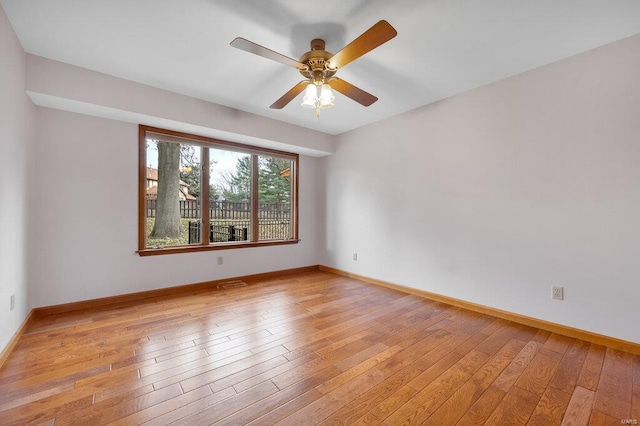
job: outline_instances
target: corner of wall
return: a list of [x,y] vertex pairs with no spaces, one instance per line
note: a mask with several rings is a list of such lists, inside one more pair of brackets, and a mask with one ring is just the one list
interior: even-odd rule
[[12,340],[28,316],[30,306],[28,300],[28,269],[27,264],[28,254],[29,228],[28,211],[31,187],[29,183],[29,169],[32,165],[35,136],[34,122],[35,108],[25,92],[25,53],[17,38],[3,9],[0,7],[0,83],[0,116],[4,120],[0,130],[0,150],[2,154],[0,168],[0,246],[0,333],[0,349],[5,348]]

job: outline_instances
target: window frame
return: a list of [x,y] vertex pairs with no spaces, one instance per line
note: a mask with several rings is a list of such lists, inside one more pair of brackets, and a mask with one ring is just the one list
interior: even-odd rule
[[[299,210],[299,154],[260,147],[203,136],[144,125],[139,125],[139,165],[138,188],[138,255],[144,256],[208,251],[296,244],[300,241],[298,236]],[[146,170],[147,166],[146,153],[146,145],[147,133],[155,133],[192,142],[204,148],[216,148],[220,149],[229,148],[233,151],[246,153],[252,156],[251,199],[251,218],[252,236],[255,240],[210,243],[204,231],[200,244],[184,245],[158,248],[146,247],[146,189],[147,181]],[[253,212],[258,212],[258,165],[256,159],[260,155],[283,157],[291,160],[292,164],[290,173],[291,179],[291,224],[292,235],[290,239],[282,240],[258,240],[258,215]],[[202,182],[209,182],[209,167],[203,167],[201,182],[201,219],[203,224],[209,221],[209,185],[203,185]],[[209,161],[209,149],[202,149],[203,163]]]

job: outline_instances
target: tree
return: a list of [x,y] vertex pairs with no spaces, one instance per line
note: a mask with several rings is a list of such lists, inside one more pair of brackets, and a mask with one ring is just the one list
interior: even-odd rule
[[246,202],[250,201],[251,169],[251,157],[247,156],[238,158],[235,172],[231,173],[224,173],[223,178],[226,182],[227,186],[223,191],[224,198],[229,201],[242,202]]
[[[280,174],[289,167],[292,161],[273,157],[258,156],[258,191],[259,201],[263,203],[286,202],[290,202],[290,182]],[[248,202],[250,198],[251,172],[251,158],[247,156],[238,159],[236,165],[236,170],[223,176],[227,186],[223,192],[225,199],[232,201],[239,201]]]
[[[181,180],[188,185],[189,194],[197,198],[200,198],[201,189],[200,180],[201,182],[200,162],[194,162],[194,163],[181,168],[180,175],[180,180]],[[209,185],[209,198],[213,201],[217,200],[219,196],[214,185]],[[211,170],[213,170],[213,164],[211,164]]]
[[290,169],[291,161],[279,158],[261,156],[259,159],[259,199],[263,203],[290,202],[290,191],[291,187],[290,182],[280,174],[289,167]]
[[188,190],[189,194],[195,196],[193,197],[199,198],[201,189],[200,186],[200,178],[201,174],[200,172],[199,163],[193,166],[189,165],[181,168],[179,176],[180,180],[188,185]]
[[158,188],[157,193],[156,216],[153,229],[150,235],[151,238],[179,238],[181,230],[179,202],[180,178],[180,145],[176,143],[157,141],[158,155]]
[[[156,216],[153,229],[148,237],[158,239],[180,237],[181,229],[180,202],[180,191],[182,182],[187,183],[189,194],[199,199],[201,194],[200,148],[194,145],[160,141],[152,141],[157,145],[158,157],[158,188],[157,193]],[[214,201],[219,198],[215,186],[209,185],[210,201]],[[215,162],[211,161],[210,169],[212,172]]]

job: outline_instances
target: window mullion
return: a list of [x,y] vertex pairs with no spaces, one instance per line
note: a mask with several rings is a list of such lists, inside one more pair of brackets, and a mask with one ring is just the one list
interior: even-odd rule
[[258,180],[259,172],[258,155],[252,153],[251,158],[251,234],[252,236],[251,241],[255,242],[259,240],[259,209],[258,190],[259,184]]
[[292,161],[291,164],[292,169],[291,178],[291,196],[290,200],[291,210],[291,236],[296,239],[298,238],[298,223],[299,217],[298,213],[299,203],[299,191],[298,187],[299,171],[297,161]]
[[209,149],[205,147],[201,147],[201,162],[200,195],[201,217],[201,234],[200,239],[202,245],[210,245],[210,190],[209,186],[210,176],[210,172],[209,161],[210,163]]

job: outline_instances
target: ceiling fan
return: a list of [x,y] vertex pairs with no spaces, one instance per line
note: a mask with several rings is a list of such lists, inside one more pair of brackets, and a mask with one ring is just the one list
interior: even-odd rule
[[292,67],[297,69],[306,79],[297,84],[269,107],[273,109],[281,109],[305,90],[302,106],[316,107],[316,115],[319,116],[320,108],[333,106],[332,88],[366,107],[376,102],[378,98],[363,90],[335,76],[338,70],[358,58],[395,37],[398,33],[387,21],[381,20],[375,24],[341,50],[335,54],[325,51],[325,41],[321,39],[315,39],[310,42],[311,50],[305,53],[297,60],[291,58],[240,37],[234,39],[230,44],[234,47]]

